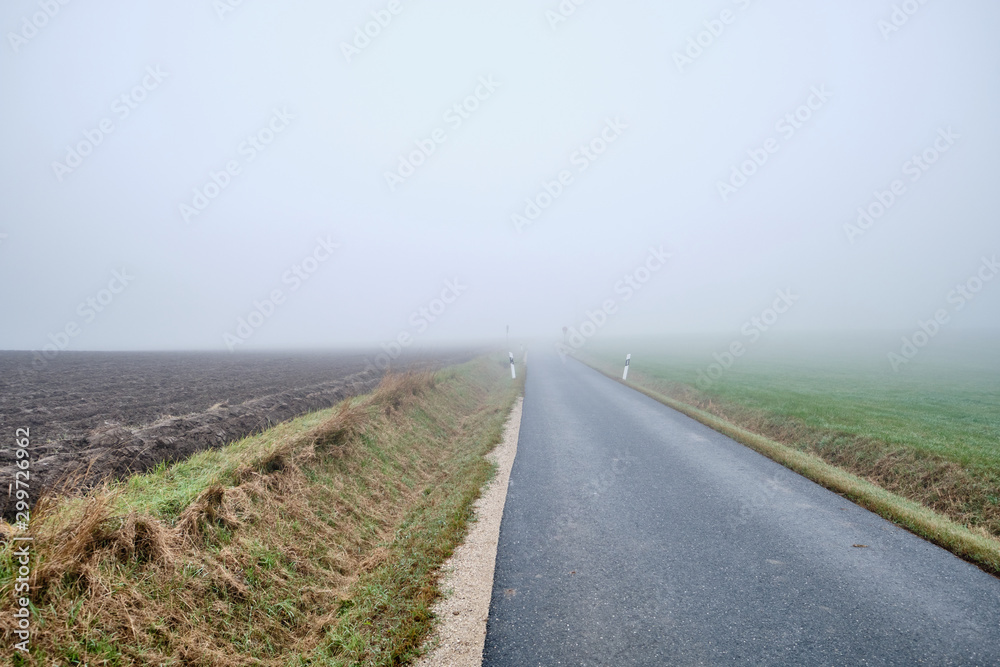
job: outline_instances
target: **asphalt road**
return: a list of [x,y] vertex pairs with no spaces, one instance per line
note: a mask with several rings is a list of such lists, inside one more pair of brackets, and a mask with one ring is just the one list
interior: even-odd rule
[[503,516],[483,664],[488,666],[587,665],[1000,665],[1000,581],[691,419],[580,364],[535,352],[530,360],[518,448]]

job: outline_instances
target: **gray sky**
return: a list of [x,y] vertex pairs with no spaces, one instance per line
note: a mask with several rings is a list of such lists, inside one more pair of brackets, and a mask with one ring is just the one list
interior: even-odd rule
[[[783,330],[913,329],[942,309],[953,329],[1000,326],[1000,280],[983,282],[971,301],[953,290],[993,271],[982,264],[1000,251],[996,196],[1000,154],[1000,5],[990,0],[935,2],[752,0],[667,3],[589,0],[562,18],[559,1],[325,3],[314,1],[81,2],[8,0],[0,11],[0,314],[0,349],[36,349],[61,338],[69,349],[263,348],[382,343],[403,334],[419,342],[496,338],[509,323],[514,333],[550,335],[613,302],[600,334],[735,331],[790,290],[793,304],[779,319]],[[867,228],[856,226],[859,207],[879,211]],[[529,199],[545,206],[533,221]]]

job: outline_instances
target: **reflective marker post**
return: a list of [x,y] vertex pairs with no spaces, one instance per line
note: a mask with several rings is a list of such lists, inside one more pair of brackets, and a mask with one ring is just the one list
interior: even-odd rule
[[627,377],[629,369],[631,354],[627,354],[622,379],[627,381]]
[[514,362],[514,358],[512,352],[509,352],[509,357],[511,372],[512,379],[516,379],[515,369]]

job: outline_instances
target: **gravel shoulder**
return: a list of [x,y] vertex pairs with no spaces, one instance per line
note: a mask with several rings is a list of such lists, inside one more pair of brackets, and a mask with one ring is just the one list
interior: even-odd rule
[[516,452],[521,420],[523,398],[518,398],[506,422],[502,440],[488,457],[497,465],[497,473],[475,505],[476,516],[465,542],[457,548],[443,568],[445,574],[441,586],[446,595],[434,605],[434,612],[440,620],[437,629],[425,646],[429,652],[413,664],[419,667],[480,667],[482,661],[491,596],[500,525],[507,493],[509,478]]

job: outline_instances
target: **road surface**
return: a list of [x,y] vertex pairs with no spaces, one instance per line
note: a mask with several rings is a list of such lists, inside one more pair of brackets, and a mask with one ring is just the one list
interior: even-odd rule
[[529,365],[519,442],[502,522],[483,664],[492,667],[546,665],[1000,665],[1000,580],[974,567],[689,418],[576,362],[535,352]]

